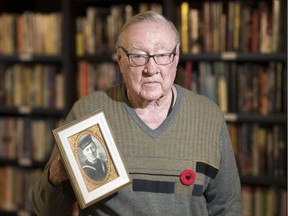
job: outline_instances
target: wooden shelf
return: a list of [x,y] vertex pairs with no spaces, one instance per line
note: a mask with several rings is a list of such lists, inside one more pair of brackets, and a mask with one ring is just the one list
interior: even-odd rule
[[225,52],[223,53],[217,54],[211,53],[191,54],[181,54],[180,57],[180,62],[193,61],[206,61],[204,62],[211,61],[228,61],[247,62],[259,62],[280,61],[285,61],[287,57],[286,53],[273,53],[269,54],[255,53],[256,54],[250,53],[245,53],[229,52]]
[[225,116],[225,120],[228,122],[248,122],[267,123],[278,123],[282,124],[287,123],[286,114],[270,114],[266,116],[265,116],[258,114],[240,113],[226,113]]
[[82,60],[90,62],[102,62],[106,61],[111,62],[116,62],[116,53],[111,51],[112,52],[106,52],[93,55],[87,55],[79,57],[75,57],[75,60],[78,61]]
[[287,177],[270,177],[264,176],[241,176],[241,183],[243,184],[247,184],[257,186],[263,186],[267,187],[270,186],[287,187]]
[[0,158],[0,167],[3,166],[7,166],[18,167],[26,169],[33,169],[38,168],[43,169],[45,166],[47,162],[48,161],[41,161],[43,162],[37,161],[29,160],[24,160],[8,159]]
[[0,114],[3,116],[24,116],[28,115],[43,116],[43,117],[47,116],[51,117],[52,116],[59,118],[57,117],[64,117],[65,115],[65,111],[64,109],[46,108],[36,108],[23,106],[21,107],[0,107]]
[[25,63],[23,62],[27,63],[31,62],[32,63],[59,63],[59,64],[63,61],[63,57],[61,56],[36,56],[30,55],[26,54],[28,55],[14,55],[10,56],[0,55],[0,63],[21,63],[19,62]]

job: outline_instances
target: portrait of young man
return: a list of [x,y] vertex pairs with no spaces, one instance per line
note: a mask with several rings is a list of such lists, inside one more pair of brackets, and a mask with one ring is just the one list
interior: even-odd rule
[[100,181],[104,180],[107,175],[108,168],[107,166],[107,162],[103,160],[103,159],[99,157],[99,146],[96,145],[97,139],[89,134],[87,134],[82,137],[81,137],[78,144],[78,154],[79,158],[84,158],[82,165],[82,168],[89,178],[96,181]]

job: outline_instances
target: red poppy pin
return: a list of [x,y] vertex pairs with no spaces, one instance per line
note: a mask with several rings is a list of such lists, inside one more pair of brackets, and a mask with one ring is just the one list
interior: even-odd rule
[[194,171],[189,169],[185,169],[185,170],[181,172],[180,176],[180,180],[182,184],[187,186],[191,185],[195,182],[196,176],[195,172]]

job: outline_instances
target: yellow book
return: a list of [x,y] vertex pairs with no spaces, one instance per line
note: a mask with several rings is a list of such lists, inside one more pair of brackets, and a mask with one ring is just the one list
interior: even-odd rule
[[280,1],[278,0],[273,0],[273,4],[272,21],[272,40],[271,38],[272,44],[271,42],[272,48],[272,52],[277,52],[279,49],[279,37],[280,31],[279,33],[280,27]]
[[139,13],[142,13],[148,11],[148,4],[146,3],[140,3],[139,6]]
[[189,35],[190,35],[191,42],[190,47],[191,45],[191,53],[199,53],[200,51],[200,45],[198,41],[199,41],[199,11],[196,9],[192,9],[189,11],[190,23],[191,28],[190,26],[191,31]]
[[189,22],[188,24],[189,8],[189,3],[187,2],[183,2],[181,5],[181,39],[181,49],[183,54],[187,54],[189,51],[189,44],[188,39],[189,41],[188,32],[188,28]]
[[57,74],[56,75],[55,79],[56,83],[55,81],[56,93],[56,103],[55,105],[57,109],[63,109],[65,106],[65,102],[64,104],[65,98],[64,96],[65,92],[64,94],[65,89],[64,84],[65,86],[64,77],[63,73],[59,73]]
[[79,18],[78,18],[76,22],[77,31],[76,34],[76,49],[75,51],[77,56],[83,56],[84,54],[84,37],[83,33],[84,34],[82,30],[83,28],[83,19]]
[[219,99],[219,105],[222,111],[226,113],[227,111],[228,113],[228,107],[227,100],[228,102],[227,89],[227,81],[224,76],[221,76],[219,80],[218,87],[218,92],[220,96]]
[[81,33],[77,33],[76,38],[76,55],[79,56],[83,56],[84,54],[83,39],[84,41],[83,36],[83,34]]
[[239,48],[239,43],[240,25],[241,25],[240,20],[240,13],[241,7],[239,2],[234,2],[234,23],[233,40],[233,47],[236,52]]

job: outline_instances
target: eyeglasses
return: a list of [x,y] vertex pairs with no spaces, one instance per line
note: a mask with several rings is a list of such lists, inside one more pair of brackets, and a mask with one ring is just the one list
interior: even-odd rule
[[153,58],[156,64],[159,65],[167,65],[173,62],[176,54],[176,50],[177,44],[171,53],[165,53],[152,55],[140,54],[135,54],[129,53],[126,49],[121,46],[117,47],[122,49],[126,55],[128,59],[129,64],[132,66],[142,66],[147,64],[150,58]]

